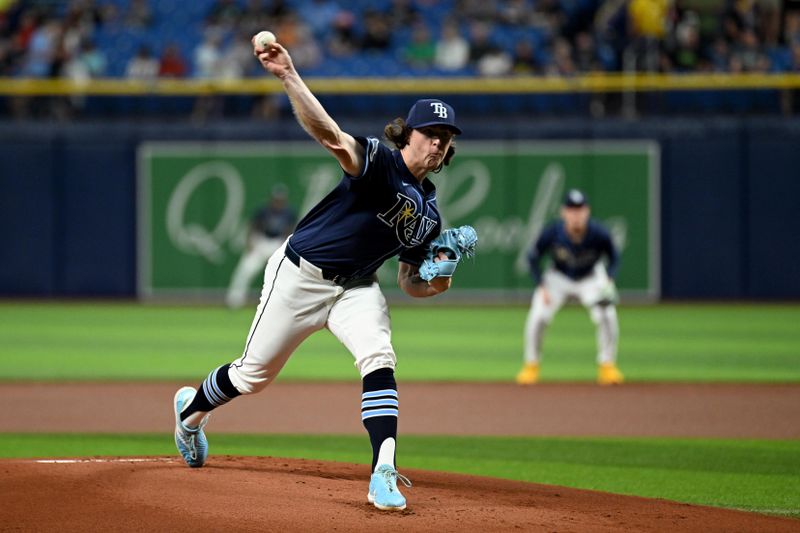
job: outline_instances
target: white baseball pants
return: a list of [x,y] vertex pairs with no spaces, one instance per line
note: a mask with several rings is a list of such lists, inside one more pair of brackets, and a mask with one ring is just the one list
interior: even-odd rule
[[597,348],[597,364],[612,363],[616,361],[619,330],[616,308],[613,304],[599,305],[603,291],[610,282],[603,263],[598,263],[591,274],[578,281],[573,280],[553,269],[547,270],[543,277],[543,284],[550,296],[549,304],[545,304],[544,299],[539,288],[533,294],[531,306],[525,326],[524,357],[526,363],[537,363],[541,361],[543,336],[547,326],[551,323],[556,313],[569,298],[576,298],[589,311],[591,319],[596,326]]
[[232,363],[229,373],[233,385],[244,395],[260,391],[274,380],[295,349],[311,334],[323,328],[329,329],[349,350],[362,377],[380,368],[395,368],[396,358],[391,342],[391,328],[387,302],[377,282],[347,290],[323,277],[320,269],[301,258],[299,268],[284,255],[285,241],[268,261],[259,305],[250,329],[242,356]]
[[250,283],[258,273],[263,273],[266,262],[275,251],[281,247],[283,240],[279,238],[268,238],[264,236],[258,236],[251,248],[242,255],[233,273],[226,296],[226,303],[229,307],[238,308],[244,305]]

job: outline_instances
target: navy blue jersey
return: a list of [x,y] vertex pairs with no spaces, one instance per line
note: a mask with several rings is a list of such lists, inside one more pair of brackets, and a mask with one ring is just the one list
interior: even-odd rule
[[305,259],[323,270],[347,277],[365,277],[374,273],[385,260],[399,254],[399,260],[417,266],[421,264],[426,255],[429,243],[441,232],[441,219],[436,202],[434,185],[426,178],[420,183],[407,167],[399,150],[392,150],[383,145],[375,137],[356,137],[357,141],[365,148],[365,162],[361,175],[356,177],[345,174],[338,185],[300,221],[289,243],[292,249]]
[[294,211],[287,207],[277,209],[271,206],[265,206],[257,211],[251,219],[251,225],[253,230],[269,238],[277,238],[281,237],[285,238],[291,231],[296,221],[296,217]]
[[608,261],[607,270],[610,277],[615,278],[619,257],[608,230],[594,220],[589,220],[586,233],[580,243],[573,242],[568,235],[563,221],[554,222],[545,228],[539,237],[529,255],[529,261],[531,273],[534,283],[538,284],[541,278],[541,270],[540,261],[543,256],[549,253],[552,257],[554,268],[566,276],[574,280],[580,280],[591,272],[597,262],[605,255]]

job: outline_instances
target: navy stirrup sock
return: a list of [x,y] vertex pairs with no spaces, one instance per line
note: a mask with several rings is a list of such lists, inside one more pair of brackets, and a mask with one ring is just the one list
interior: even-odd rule
[[396,442],[399,405],[396,382],[394,376],[394,370],[389,368],[382,368],[370,373],[363,378],[363,389],[361,409],[362,413],[362,422],[369,434],[373,452],[372,468],[374,472],[376,466],[381,445],[388,438],[393,438]]
[[211,372],[198,388],[196,395],[190,404],[181,412],[180,416],[181,422],[195,412],[208,412],[228,402],[241,394],[235,387],[230,380],[228,373],[229,365],[224,365]]

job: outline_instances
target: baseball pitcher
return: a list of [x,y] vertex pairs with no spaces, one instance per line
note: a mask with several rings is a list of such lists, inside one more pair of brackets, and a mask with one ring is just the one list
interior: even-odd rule
[[396,148],[387,147],[374,137],[354,137],[340,129],[299,76],[286,49],[277,42],[264,45],[254,44],[254,52],[265,69],[280,80],[302,128],[337,160],[343,171],[342,181],[299,222],[294,232],[268,260],[260,301],[240,358],[213,370],[196,390],[187,386],[175,393],[175,443],[188,466],[201,467],[207,458],[208,446],[204,431],[210,411],[243,394],[257,393],[273,381],[296,348],[311,334],[326,327],[349,349],[362,379],[361,417],[372,444],[372,469],[367,500],[382,510],[404,510],[407,501],[397,487],[398,480],[410,487],[410,482],[396,471],[395,460],[399,399],[394,373],[396,357],[391,341],[391,327],[387,304],[374,273],[387,258],[399,256],[398,285],[412,297],[431,297],[449,289],[455,266],[463,254],[471,255],[477,238],[470,227],[442,231],[434,184],[426,177],[449,163],[455,153],[454,138],[462,132],[456,125],[454,108],[438,99],[418,100],[405,118],[397,118],[385,126],[384,135]]

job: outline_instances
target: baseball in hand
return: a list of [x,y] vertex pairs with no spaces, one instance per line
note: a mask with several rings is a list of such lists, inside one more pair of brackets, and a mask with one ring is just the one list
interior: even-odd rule
[[268,31],[261,31],[256,35],[254,39],[254,43],[258,49],[265,50],[267,49],[268,45],[272,44],[276,42],[276,37],[272,32]]

